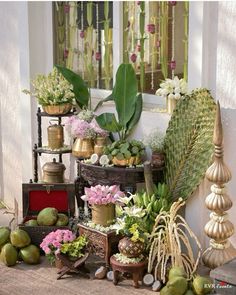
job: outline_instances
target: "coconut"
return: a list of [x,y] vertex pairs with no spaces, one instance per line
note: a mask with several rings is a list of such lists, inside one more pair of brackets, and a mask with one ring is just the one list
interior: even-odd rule
[[18,258],[18,254],[16,249],[12,244],[8,243],[4,245],[1,251],[1,253],[0,258],[3,263],[7,266],[14,266],[16,263]]
[[209,294],[212,290],[212,286],[211,288],[212,281],[208,278],[200,276],[196,276],[194,280],[193,281],[193,288],[194,292],[198,295],[202,295]]
[[10,231],[9,228],[5,227],[0,227],[0,246],[4,245],[9,239],[10,235]]
[[186,295],[194,295],[194,292],[190,289],[188,290],[183,294]]
[[68,224],[69,220],[68,216],[62,213],[58,213],[58,217],[57,221],[55,225],[58,226],[66,226]]
[[176,295],[174,290],[170,288],[169,289],[166,285],[165,287],[161,289],[160,294],[161,295]]
[[154,292],[160,291],[161,287],[161,282],[158,280],[157,280],[153,283],[152,287],[152,291],[156,291]]
[[110,161],[107,155],[102,155],[99,160],[99,164],[102,166],[108,165]]
[[37,217],[37,222],[39,225],[46,226],[50,226],[54,225],[57,221],[58,217],[58,213],[57,209],[49,207],[47,207],[40,211]]
[[152,286],[152,285],[154,282],[154,278],[152,274],[147,274],[143,277],[143,281],[144,285],[148,286]]
[[103,266],[102,266],[98,268],[95,273],[95,277],[98,279],[104,279],[106,276],[107,272],[107,268]]
[[169,272],[168,279],[169,277],[169,281],[170,280],[175,277],[182,277],[186,278],[186,273],[183,267],[172,267]]
[[99,159],[99,158],[98,154],[92,154],[90,158],[91,164],[93,164],[94,165],[98,163]]
[[21,249],[19,255],[20,253],[20,256],[23,260],[25,263],[30,264],[38,264],[40,260],[40,251],[38,247],[32,244],[26,247]]
[[10,240],[13,246],[17,247],[18,248],[22,248],[30,244],[31,240],[31,239],[27,232],[21,229],[17,229],[13,231],[12,231],[10,235]]
[[167,286],[169,288],[173,290],[175,295],[183,295],[186,291],[188,287],[188,283],[186,279],[187,278],[179,277],[173,277],[172,279],[168,281]]
[[25,225],[28,226],[38,226],[38,224],[36,220],[35,219],[31,219],[27,221],[23,224]]

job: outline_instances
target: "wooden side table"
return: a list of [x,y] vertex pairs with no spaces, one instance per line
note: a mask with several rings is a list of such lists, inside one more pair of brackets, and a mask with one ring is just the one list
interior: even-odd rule
[[141,281],[143,277],[145,269],[146,269],[147,265],[147,260],[145,260],[141,262],[133,264],[124,264],[116,260],[117,259],[113,256],[111,256],[110,261],[111,266],[113,271],[114,277],[113,281],[114,285],[117,285],[119,281],[119,273],[128,273],[132,275],[133,280],[133,284],[135,288],[139,288],[139,284],[138,281]]
[[110,263],[110,259],[111,255],[117,253],[118,251],[118,244],[121,237],[117,235],[115,230],[112,230],[108,232],[107,233],[98,231],[83,224],[78,224],[79,233],[80,235],[84,234],[88,237],[90,251],[94,254],[105,260],[106,266],[107,267],[109,267]]

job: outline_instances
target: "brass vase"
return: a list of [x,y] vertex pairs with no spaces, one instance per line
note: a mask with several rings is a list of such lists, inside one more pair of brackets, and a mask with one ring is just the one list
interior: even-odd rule
[[114,223],[115,215],[115,205],[112,203],[109,204],[95,205],[92,206],[92,222],[96,224],[102,225],[102,226],[106,227]]
[[50,122],[51,125],[47,128],[48,138],[48,147],[53,150],[55,149],[59,149],[63,147],[64,141],[64,136],[63,127],[59,124],[53,124],[52,126],[51,121]]
[[91,138],[76,138],[76,139],[72,147],[72,152],[73,156],[80,158],[86,159],[91,157],[91,156],[94,152],[94,146],[93,139]]
[[94,149],[94,153],[98,155],[99,156],[101,156],[103,153],[104,147],[106,146],[106,142],[107,138],[105,137],[97,137],[95,141]]
[[166,104],[167,112],[170,114],[172,114],[174,110],[175,109],[177,104],[177,100],[175,99],[169,99],[167,96],[166,100]]

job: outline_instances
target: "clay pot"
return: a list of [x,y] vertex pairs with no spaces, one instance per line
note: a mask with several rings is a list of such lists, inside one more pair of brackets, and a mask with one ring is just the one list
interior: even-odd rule
[[134,258],[138,257],[143,253],[145,248],[145,244],[144,243],[140,241],[136,242],[131,241],[130,238],[126,237],[124,237],[119,241],[118,248],[120,252],[120,253],[129,258]]
[[48,114],[53,115],[59,115],[66,114],[71,110],[72,106],[72,104],[70,103],[64,103],[66,104],[54,105],[47,105],[43,106],[43,110]]
[[163,167],[165,163],[165,154],[161,152],[153,152],[152,155],[152,165],[155,167]]

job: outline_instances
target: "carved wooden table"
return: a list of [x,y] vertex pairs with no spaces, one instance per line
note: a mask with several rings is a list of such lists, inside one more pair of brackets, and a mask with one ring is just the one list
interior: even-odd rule
[[108,232],[107,233],[98,231],[83,224],[78,224],[79,233],[80,235],[84,234],[87,236],[89,243],[88,247],[90,250],[91,255],[92,253],[96,255],[105,260],[106,266],[107,267],[109,267],[110,263],[110,259],[111,255],[118,252],[118,246],[119,240],[122,238],[118,235],[116,235],[116,231],[112,230]]
[[125,264],[118,261],[116,259],[114,256],[111,256],[110,261],[111,266],[113,271],[114,277],[113,281],[114,285],[117,285],[119,281],[119,273],[128,273],[132,275],[133,280],[133,284],[135,288],[139,288],[139,284],[138,281],[142,281],[145,270],[147,266],[147,260],[142,261],[138,263],[132,264]]
[[[89,183],[89,185],[95,185],[99,184],[104,185],[115,185],[113,184],[119,185],[122,190],[134,193],[136,190],[137,183],[144,183],[144,168],[142,167],[129,168],[123,167],[115,167],[117,166],[109,167],[104,167],[96,165],[88,164],[84,163],[81,161],[77,160],[78,168],[78,177],[81,182],[85,181]],[[162,181],[163,177],[163,171],[164,167],[156,168],[153,167],[152,170],[153,179],[154,183]]]

